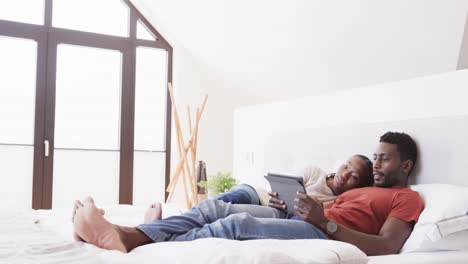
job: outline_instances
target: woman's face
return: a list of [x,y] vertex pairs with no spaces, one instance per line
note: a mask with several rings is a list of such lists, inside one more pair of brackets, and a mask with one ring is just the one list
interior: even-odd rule
[[366,165],[364,160],[357,156],[353,156],[343,164],[339,168],[335,175],[333,180],[333,184],[338,193],[334,194],[340,194],[350,189],[357,188],[360,184],[370,172],[367,171]]

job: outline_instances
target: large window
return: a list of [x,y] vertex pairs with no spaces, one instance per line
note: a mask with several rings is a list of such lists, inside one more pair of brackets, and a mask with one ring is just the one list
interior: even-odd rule
[[69,207],[73,200],[91,194],[103,204],[123,203],[128,204],[141,204],[156,200],[164,200],[167,194],[165,188],[169,180],[170,150],[170,118],[171,108],[167,93],[167,84],[172,79],[172,47],[127,0],[14,0],[3,4],[0,10],[0,122],[0,158],[4,165],[0,167],[0,198],[3,202],[1,207],[22,208],[48,208]]

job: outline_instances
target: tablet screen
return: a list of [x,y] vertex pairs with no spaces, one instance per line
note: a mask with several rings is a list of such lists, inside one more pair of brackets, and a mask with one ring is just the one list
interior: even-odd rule
[[286,205],[286,211],[291,214],[295,211],[294,208],[295,203],[294,200],[296,197],[296,192],[301,192],[306,193],[302,177],[298,177],[283,175],[278,174],[268,173],[268,175],[264,177],[269,181],[272,191],[278,193],[278,198],[284,201]]

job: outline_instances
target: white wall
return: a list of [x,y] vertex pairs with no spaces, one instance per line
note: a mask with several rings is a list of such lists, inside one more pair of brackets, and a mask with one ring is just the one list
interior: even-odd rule
[[[174,46],[174,82],[179,105],[199,105],[205,93],[209,94],[208,106],[201,122],[199,145],[199,158],[207,161],[208,175],[219,171],[232,171],[233,154],[233,110],[240,106],[326,93],[333,91],[450,71],[456,69],[468,5],[468,0],[372,0],[342,1],[294,0],[290,1],[270,0],[246,0],[230,1],[208,0],[192,1],[132,0],[137,7],[167,39]],[[177,159],[173,152],[173,166]]]
[[461,46],[460,51],[457,69],[459,70],[464,69],[468,69],[468,16],[467,16],[465,24],[465,26],[463,38]]
[[[466,102],[468,95],[468,70],[464,70],[430,76],[334,92],[324,95],[307,97],[273,103],[243,107],[235,110],[234,127],[234,174],[244,182],[248,182],[254,185],[260,185],[266,172],[271,171],[288,171],[301,168],[294,163],[307,161],[310,156],[317,155],[324,159],[317,163],[311,163],[321,165],[330,163],[326,156],[322,157],[318,154],[326,154],[326,145],[333,145],[322,133],[328,129],[330,136],[334,134],[345,136],[350,128],[385,122],[388,124],[395,121],[425,119],[434,118],[434,123],[438,122],[436,118],[440,117],[468,115],[468,106]],[[422,136],[433,135],[439,135],[439,140],[449,133],[445,127],[440,127],[440,131],[428,131]],[[324,142],[319,152],[307,148],[308,144],[313,140]],[[364,145],[368,146],[370,142],[377,142],[378,137],[369,138],[365,137],[354,137],[353,141],[362,141]],[[295,144],[296,148],[288,145],[288,149],[273,149],[273,147],[303,139],[303,144]],[[298,131],[301,139],[290,139],[291,135],[298,135]],[[391,127],[384,127],[384,131],[396,129]],[[430,156],[430,153],[420,153],[420,156]],[[348,156],[337,157],[335,152],[333,158],[347,158]],[[319,139],[313,138],[319,134],[323,135]],[[291,160],[291,152],[295,152],[294,156]],[[285,142],[276,143],[282,138]],[[306,152],[305,157],[298,154]],[[315,133],[314,128],[321,132]],[[342,148],[347,149],[344,144]],[[354,151],[360,148],[356,147]]]

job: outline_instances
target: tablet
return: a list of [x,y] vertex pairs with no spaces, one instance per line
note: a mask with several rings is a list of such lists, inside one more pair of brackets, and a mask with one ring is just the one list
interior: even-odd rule
[[269,181],[272,191],[278,193],[278,198],[284,201],[286,205],[286,211],[291,214],[295,211],[294,207],[295,203],[294,200],[296,197],[296,192],[301,192],[306,193],[302,177],[297,177],[277,174],[269,173],[264,177]]

